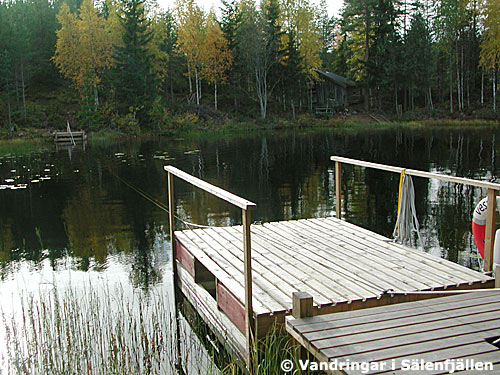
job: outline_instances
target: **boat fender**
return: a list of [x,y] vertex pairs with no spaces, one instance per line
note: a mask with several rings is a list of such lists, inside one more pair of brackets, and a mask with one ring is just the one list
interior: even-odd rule
[[[479,202],[474,210],[472,222],[472,232],[476,246],[482,258],[484,259],[485,232],[487,213],[487,208],[488,198],[486,197]],[[498,230],[495,235],[494,258],[494,263],[500,264],[500,230]],[[500,210],[500,197],[496,197],[497,210]]]

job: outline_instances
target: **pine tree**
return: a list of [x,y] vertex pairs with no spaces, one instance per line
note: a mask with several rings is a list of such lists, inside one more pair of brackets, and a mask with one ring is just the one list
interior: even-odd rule
[[238,53],[238,46],[237,35],[241,20],[241,14],[238,0],[221,0],[223,7],[220,8],[221,12],[221,29],[228,44],[229,50],[232,56],[233,62],[228,72],[228,83],[227,87],[230,89],[235,109],[238,107],[241,90],[241,81],[243,69],[241,65],[241,59]]
[[409,85],[410,91],[410,104],[413,109],[414,105],[414,98],[420,93],[424,95],[426,103],[431,110],[432,108],[432,97],[430,91],[431,78],[433,71],[433,62],[434,58],[432,50],[430,34],[422,14],[419,12],[412,17],[410,27],[407,34],[405,44],[405,60],[407,68],[406,73],[406,79]]
[[115,52],[114,57],[116,64],[113,74],[116,107],[122,113],[137,113],[138,120],[143,123],[147,121],[147,115],[156,96],[155,76],[152,72],[152,57],[147,47],[153,36],[149,22],[146,17],[144,6],[144,0],[126,0],[123,4],[123,15],[120,20],[123,27],[122,45],[114,45]]
[[364,89],[364,96],[365,110],[369,110],[370,88],[371,80],[369,66],[371,62],[370,50],[373,42],[373,25],[374,9],[378,1],[376,0],[345,0],[343,12],[343,33],[348,36],[346,48],[349,50],[347,54],[347,62],[350,69],[350,75],[362,85]]

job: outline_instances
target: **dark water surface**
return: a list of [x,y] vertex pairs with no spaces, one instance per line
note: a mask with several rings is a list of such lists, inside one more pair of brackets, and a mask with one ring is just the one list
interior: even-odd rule
[[[56,274],[65,282],[87,275],[122,281],[136,288],[147,289],[154,285],[170,284],[168,217],[162,206],[167,204],[165,165],[170,164],[256,203],[258,208],[251,214],[254,221],[268,221],[331,216],[335,213],[334,165],[329,159],[330,155],[338,155],[393,165],[490,181],[498,175],[496,139],[500,133],[491,129],[440,129],[420,130],[382,129],[338,131],[334,130],[259,132],[232,135],[211,133],[186,136],[182,139],[129,140],[117,142],[93,142],[82,148],[56,150],[52,145],[40,149],[0,155],[0,270],[0,297],[5,298],[17,288],[34,288]],[[471,236],[470,224],[474,207],[486,193],[480,189],[414,177],[417,212],[426,251],[475,269],[481,268]],[[391,236],[395,221],[399,175],[344,165],[342,175],[345,219],[386,236]],[[222,226],[241,223],[241,211],[176,179],[175,183],[177,212],[183,219],[199,224]]]

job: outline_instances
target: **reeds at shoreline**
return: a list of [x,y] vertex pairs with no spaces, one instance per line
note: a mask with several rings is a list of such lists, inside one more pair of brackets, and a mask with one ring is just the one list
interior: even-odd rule
[[[2,311],[2,327],[5,337],[3,358],[0,358],[0,374],[33,375],[52,375],[71,374],[80,375],[151,374],[166,375],[177,374],[175,364],[177,360],[176,323],[171,296],[163,289],[152,289],[148,291],[124,288],[118,284],[93,285],[90,281],[83,289],[70,286],[58,287],[54,284],[36,293],[20,293],[20,302],[13,312]],[[205,339],[209,334],[209,330],[200,319],[189,313],[178,315],[182,317],[179,328],[181,360],[188,374],[242,374],[236,360],[226,353],[212,348],[213,342],[208,344]],[[281,373],[280,364],[283,359],[292,359],[297,363],[295,356],[296,346],[283,331],[275,330],[258,343],[259,352],[254,354],[253,375],[272,375]]]

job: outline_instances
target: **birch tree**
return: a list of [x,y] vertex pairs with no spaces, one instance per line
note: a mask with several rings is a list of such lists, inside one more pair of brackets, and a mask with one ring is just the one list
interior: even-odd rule
[[92,96],[96,109],[99,105],[98,87],[104,71],[112,65],[112,45],[109,37],[104,18],[98,14],[91,0],[84,0],[80,8],[79,17],[71,13],[69,8],[64,2],[57,16],[61,26],[57,33],[56,51],[53,60],[60,72],[67,78],[71,79],[82,95],[86,97]]
[[497,81],[498,64],[500,63],[500,0],[488,0],[483,3],[482,11],[484,16],[484,28],[483,41],[481,44],[480,65],[492,71],[492,99],[493,111],[496,112],[496,103]]
[[276,0],[270,0],[262,4],[262,11],[259,13],[253,0],[243,0],[240,5],[241,7],[241,20],[237,35],[239,50],[239,54],[248,70],[253,77],[255,85],[255,91],[259,105],[261,118],[266,119],[268,107],[268,102],[271,95],[278,82],[278,71],[280,60],[280,34],[278,21],[279,11]]
[[194,0],[182,1],[184,0],[177,0],[175,10],[179,24],[177,39],[178,47],[179,52],[185,55],[187,61],[188,75],[190,91],[190,101],[193,93],[192,76],[194,73],[195,87],[195,92],[196,104],[199,105],[201,97],[201,74],[202,48],[205,38],[205,27],[206,21],[204,12],[195,4]]
[[224,83],[226,79],[226,71],[230,68],[232,61],[232,55],[227,41],[224,36],[213,11],[211,11],[207,20],[205,42],[203,46],[202,55],[203,64],[202,73],[207,80],[209,82],[214,85],[214,105],[216,110],[218,109],[217,100],[217,91],[218,83]]

